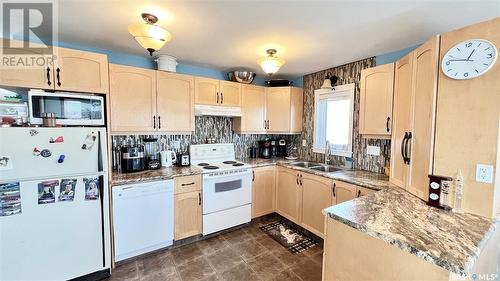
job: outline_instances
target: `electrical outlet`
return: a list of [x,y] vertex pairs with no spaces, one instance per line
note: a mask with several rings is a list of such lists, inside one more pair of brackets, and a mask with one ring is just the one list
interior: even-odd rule
[[305,147],[307,146],[307,141],[308,140],[304,139],[302,141],[302,146]]
[[173,148],[176,149],[180,149],[180,141],[176,140],[177,141],[173,141]]
[[369,155],[380,156],[380,147],[378,146],[372,146],[368,145],[367,148],[367,154]]
[[477,164],[476,167],[476,180],[477,182],[486,183],[492,183],[493,181],[493,169],[494,169],[492,165]]

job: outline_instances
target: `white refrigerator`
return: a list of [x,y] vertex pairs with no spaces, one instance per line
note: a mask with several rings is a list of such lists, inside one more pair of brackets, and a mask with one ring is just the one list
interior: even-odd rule
[[105,128],[77,127],[73,128],[0,128],[0,280],[66,280],[83,276],[93,278],[109,274],[111,259],[107,165],[106,132]]

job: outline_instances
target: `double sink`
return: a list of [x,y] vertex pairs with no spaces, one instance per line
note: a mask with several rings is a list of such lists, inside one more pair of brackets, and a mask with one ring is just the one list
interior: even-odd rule
[[302,161],[298,161],[300,162],[293,162],[289,164],[289,165],[297,167],[300,167],[316,171],[324,172],[328,173],[335,172],[343,170],[344,169],[335,166],[323,164],[321,163]]

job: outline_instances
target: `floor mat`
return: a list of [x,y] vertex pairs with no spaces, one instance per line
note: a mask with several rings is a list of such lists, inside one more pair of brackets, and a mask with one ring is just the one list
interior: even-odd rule
[[275,222],[260,227],[261,230],[270,236],[279,243],[293,253],[299,253],[317,245],[317,242],[305,236],[282,222]]

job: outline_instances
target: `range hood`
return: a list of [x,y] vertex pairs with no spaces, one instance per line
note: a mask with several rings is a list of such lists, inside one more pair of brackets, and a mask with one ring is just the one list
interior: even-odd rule
[[233,107],[221,106],[207,105],[195,104],[195,115],[198,116],[219,116],[236,117],[240,117],[242,116],[241,109],[240,107]]

